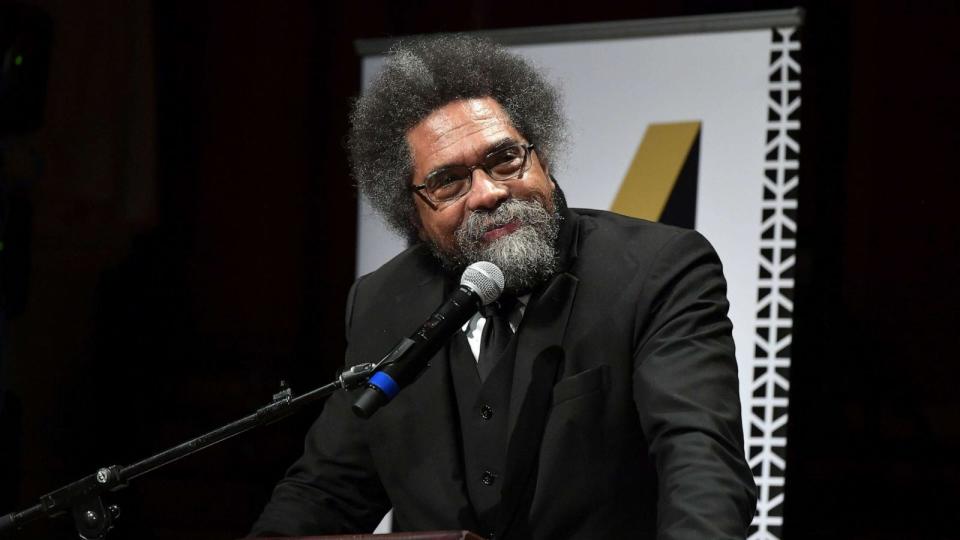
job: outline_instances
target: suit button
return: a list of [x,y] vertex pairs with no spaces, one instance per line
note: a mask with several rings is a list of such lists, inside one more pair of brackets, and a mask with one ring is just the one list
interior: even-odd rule
[[489,486],[494,484],[497,477],[496,474],[489,471],[484,471],[481,477],[481,481],[484,485]]
[[480,410],[480,414],[482,419],[487,420],[491,419],[494,413],[493,408],[488,405],[483,405]]

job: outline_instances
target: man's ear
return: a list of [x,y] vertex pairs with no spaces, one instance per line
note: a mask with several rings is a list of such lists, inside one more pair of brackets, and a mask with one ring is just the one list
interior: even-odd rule
[[541,159],[540,155],[538,152],[536,155],[540,167],[544,173],[544,175],[550,179],[553,185],[554,189],[557,187],[554,179],[550,171],[549,163],[545,160]]
[[565,210],[567,206],[565,195],[554,177],[550,174],[550,179],[554,186],[554,199],[558,205],[558,210]]

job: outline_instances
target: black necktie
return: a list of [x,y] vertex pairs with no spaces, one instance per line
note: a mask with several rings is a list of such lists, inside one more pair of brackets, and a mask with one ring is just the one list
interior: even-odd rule
[[481,312],[486,320],[482,333],[480,351],[477,366],[481,381],[485,380],[507,348],[513,335],[509,322],[516,300],[511,297],[502,297],[497,301],[482,307]]

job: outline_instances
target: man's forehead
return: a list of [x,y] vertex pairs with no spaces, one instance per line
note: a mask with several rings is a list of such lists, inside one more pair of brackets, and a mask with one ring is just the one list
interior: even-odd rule
[[509,123],[509,119],[502,107],[497,101],[488,97],[453,101],[434,110],[421,122],[426,128],[440,132],[455,129],[464,123],[474,123],[485,125],[504,122]]
[[468,160],[480,157],[505,140],[519,140],[520,137],[503,108],[492,98],[478,98],[452,102],[434,111],[408,132],[408,139],[417,165],[437,165],[450,160]]

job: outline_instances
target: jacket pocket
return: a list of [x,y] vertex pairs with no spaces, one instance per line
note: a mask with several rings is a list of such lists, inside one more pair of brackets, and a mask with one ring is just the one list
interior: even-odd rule
[[579,397],[600,390],[604,390],[608,388],[610,383],[609,378],[609,365],[601,365],[561,380],[555,384],[553,390],[552,401],[553,405]]

